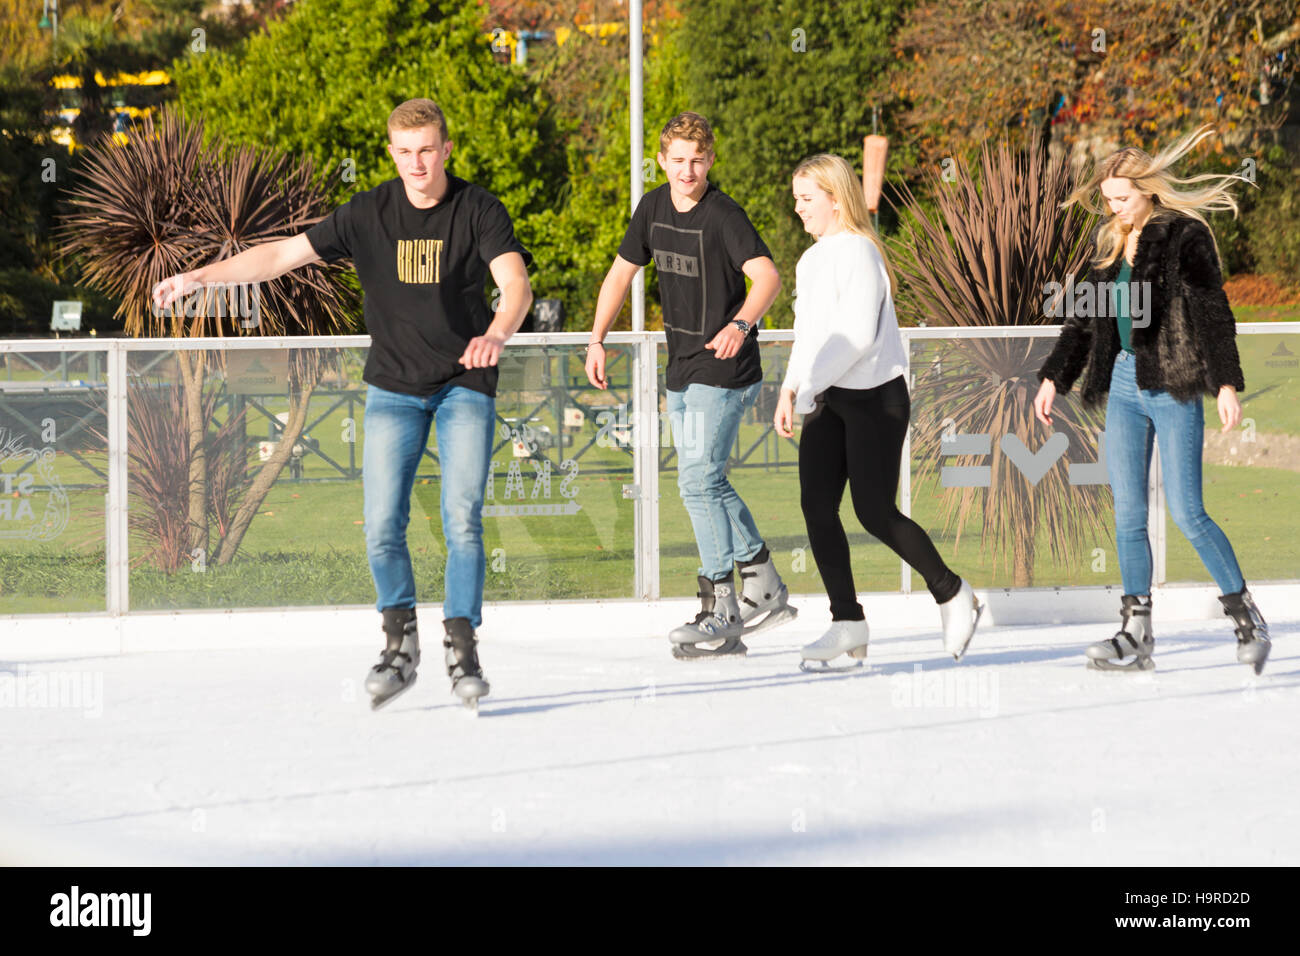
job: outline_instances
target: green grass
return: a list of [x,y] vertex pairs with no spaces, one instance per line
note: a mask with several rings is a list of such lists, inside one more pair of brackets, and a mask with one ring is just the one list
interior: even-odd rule
[[1271,322],[1300,321],[1300,305],[1282,305],[1278,306],[1232,306],[1233,315],[1238,322]]
[[[359,483],[313,484],[283,482],[274,489],[234,564],[201,571],[186,569],[171,577],[147,568],[134,568],[129,579],[133,609],[368,604],[373,598],[359,519],[361,495]],[[595,475],[581,484],[577,516],[516,516],[485,519],[488,600],[624,597],[632,595],[632,503],[621,497],[621,480]],[[1300,567],[1300,519],[1294,516],[1296,473],[1276,469],[1205,466],[1206,508],[1232,541],[1248,580],[1291,579]],[[87,495],[73,497],[79,517],[62,542],[39,545],[0,541],[0,613],[100,610],[104,607],[103,537],[85,533],[101,526]],[[799,510],[796,472],[739,471],[733,476],[793,593],[818,593],[822,590]],[[1010,572],[991,553],[981,553],[979,516],[968,524],[960,544],[937,530],[940,500],[932,483],[913,487],[913,516],[931,535],[945,560],[978,587],[1010,586]],[[693,595],[698,558],[686,514],[675,492],[675,472],[661,475],[661,592],[666,596]],[[440,601],[444,560],[435,482],[415,488],[409,542],[422,600]],[[1042,541],[1035,563],[1035,585],[1118,584],[1119,572],[1110,535],[1102,535],[1061,567],[1053,564]],[[855,580],[860,591],[898,590],[900,567],[897,556],[861,530],[845,502],[844,519],[852,547]],[[1209,581],[1198,557],[1171,522],[1168,528],[1168,580]],[[88,539],[82,547],[68,547],[78,532]],[[924,590],[923,582],[913,573],[913,590]]]
[[[1243,419],[1253,419],[1258,433],[1300,435],[1300,361],[1300,335],[1292,333],[1268,334],[1239,335],[1236,340],[1247,389],[1240,395]],[[1206,426],[1217,430],[1220,426],[1216,399],[1206,396],[1204,405]],[[1282,345],[1291,355],[1275,355]]]

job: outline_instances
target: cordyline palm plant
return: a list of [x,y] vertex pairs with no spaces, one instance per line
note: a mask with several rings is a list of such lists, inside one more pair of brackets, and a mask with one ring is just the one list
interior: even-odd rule
[[[89,284],[121,299],[119,312],[130,336],[327,335],[347,330],[358,305],[357,293],[343,281],[345,267],[316,263],[260,286],[257,290],[258,320],[253,326],[215,311],[210,297],[157,314],[150,299],[153,287],[165,278],[236,254],[252,246],[297,234],[326,214],[332,205],[324,179],[317,176],[310,162],[205,137],[202,123],[164,109],[156,124],[151,120],[122,147],[106,136],[86,151],[82,179],[70,193],[73,210],[60,227],[66,255],[79,256]],[[203,393],[209,367],[225,360],[222,352],[178,349],[176,355],[185,405],[188,471],[186,515],[188,549],[214,555],[217,565],[232,560],[254,515],[288,460],[305,423],[310,397],[328,361],[315,349],[291,350],[289,368],[290,413],[278,447],[252,479],[227,525],[220,528],[217,548],[209,552],[209,475]],[[246,462],[246,447],[236,453]]]
[[[150,551],[135,555],[133,565],[148,563],[170,574],[192,561],[188,545],[186,514],[176,503],[185,501],[189,484],[190,457],[187,453],[184,390],[175,383],[159,382],[147,387],[132,388],[129,393],[128,456],[135,473],[131,492],[140,506],[131,508],[129,522],[131,529],[154,545]],[[222,517],[229,515],[229,500],[247,486],[247,455],[243,447],[242,413],[233,415],[205,435],[209,453],[205,458],[208,470],[206,483],[210,511],[218,520],[218,531],[222,531]],[[202,397],[202,412],[205,423],[213,422],[218,403],[218,392],[209,388]]]
[[[1059,321],[1045,315],[1045,289],[1084,267],[1092,219],[1076,205],[1062,211],[1060,204],[1075,186],[1065,158],[1050,158],[1040,145],[1014,152],[1005,145],[981,149],[979,185],[964,166],[951,183],[934,176],[927,184],[936,211],[932,215],[906,187],[897,206],[904,226],[902,238],[894,243],[893,263],[900,283],[899,318],[930,326],[986,327],[1049,324]],[[1001,450],[1002,436],[1015,436],[1030,452],[1039,449],[1047,436],[1034,417],[1032,405],[1038,386],[1036,375],[1055,338],[992,338],[935,340],[923,363],[913,362],[917,414],[912,427],[913,455],[919,459],[918,479],[933,475],[941,460],[941,436],[949,432],[992,435],[991,457],[957,457],[954,464],[991,466],[991,482],[988,488],[950,489],[942,495],[944,532],[955,530],[957,542],[975,507],[983,505],[984,526],[982,546],[1009,563],[1014,587],[1032,585],[1036,535],[1045,532],[1054,563],[1061,564],[1101,532],[1109,534],[1107,486],[1070,486],[1065,463],[1058,461],[1035,487]],[[1100,424],[1099,416],[1063,399],[1053,409],[1056,430],[1069,437],[1072,462],[1088,461]]]

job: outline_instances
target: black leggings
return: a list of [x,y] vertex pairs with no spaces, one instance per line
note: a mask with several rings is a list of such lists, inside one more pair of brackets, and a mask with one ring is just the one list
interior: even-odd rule
[[840,507],[847,480],[855,513],[866,531],[887,545],[923,577],[934,599],[941,604],[957,594],[961,579],[947,567],[926,532],[895,505],[903,445],[910,417],[910,399],[904,378],[900,376],[873,389],[829,388],[820,398],[816,409],[804,419],[799,451],[801,502],[813,554],[830,599],[833,620],[861,620],[865,617],[853,581],[848,540],[840,516]]

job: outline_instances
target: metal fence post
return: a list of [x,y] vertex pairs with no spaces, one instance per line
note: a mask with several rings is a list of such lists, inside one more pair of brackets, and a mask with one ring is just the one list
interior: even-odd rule
[[127,368],[128,354],[118,342],[111,342],[107,352],[107,395],[108,479],[106,545],[106,562],[109,614],[123,615],[129,608],[129,572],[128,539]]
[[1163,490],[1162,469],[1158,446],[1153,442],[1152,457],[1148,474],[1148,535],[1150,540],[1153,560],[1152,586],[1163,586],[1166,582],[1166,559],[1167,529],[1165,503]]
[[634,538],[636,596],[653,601],[659,597],[659,523],[658,519],[659,475],[659,408],[657,382],[657,344],[652,334],[643,334],[636,343],[633,376],[634,465],[635,507]]
[[[911,425],[909,421],[904,440],[900,464],[900,510],[903,515],[911,518],[911,450],[910,443]],[[903,345],[904,361],[904,378],[910,395],[913,388],[911,372],[911,360],[910,351],[912,339],[906,330],[900,330]],[[905,594],[911,593],[912,576],[910,567],[905,560],[900,559],[900,591]]]

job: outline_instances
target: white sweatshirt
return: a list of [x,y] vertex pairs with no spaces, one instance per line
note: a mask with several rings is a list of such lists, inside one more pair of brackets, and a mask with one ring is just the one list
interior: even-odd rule
[[796,268],[795,338],[783,387],[795,392],[794,412],[806,414],[815,410],[814,398],[830,386],[862,390],[880,386],[906,373],[906,357],[894,310],[888,273],[881,254],[868,237],[846,231],[821,238],[801,256]]

